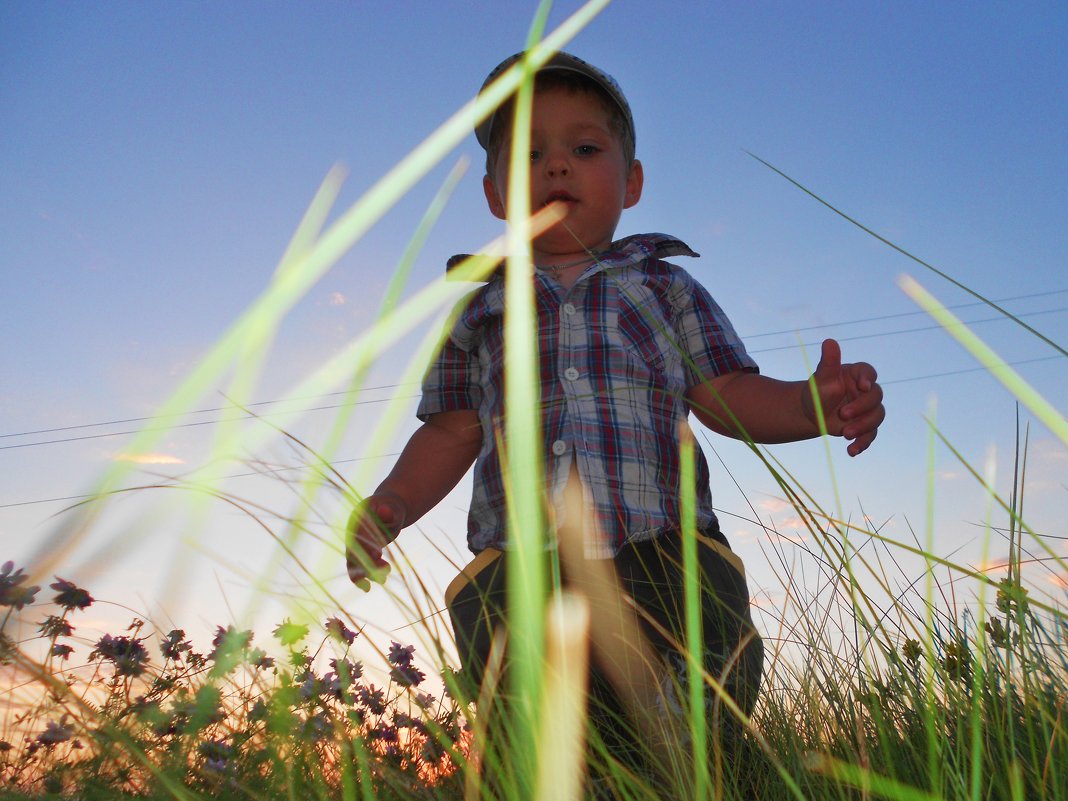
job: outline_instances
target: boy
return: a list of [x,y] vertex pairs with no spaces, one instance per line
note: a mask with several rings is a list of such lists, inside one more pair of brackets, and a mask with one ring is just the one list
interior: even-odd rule
[[[774,444],[819,436],[819,428],[808,381],[783,382],[760,375],[722,311],[703,287],[664,257],[697,255],[681,242],[657,233],[612,241],[621,213],[641,199],[644,169],[634,155],[634,123],[628,103],[613,78],[578,58],[560,52],[536,74],[532,113],[530,169],[530,208],[562,203],[567,216],[532,240],[539,342],[546,501],[553,526],[546,546],[581,543],[579,560],[561,560],[564,582],[581,583],[582,560],[609,560],[641,630],[656,653],[662,712],[686,697],[679,512],[680,426],[691,410],[707,428],[727,436]],[[465,672],[479,681],[503,613],[505,560],[498,557],[508,546],[499,436],[503,413],[503,277],[496,275],[470,297],[426,378],[418,414],[424,425],[409,440],[392,472],[353,515],[347,567],[352,581],[363,582],[375,567],[385,567],[381,549],[440,501],[476,463],[467,541],[476,558],[449,587],[447,599]],[[712,507],[707,464],[696,450],[696,490],[705,667],[747,712],[753,710],[764,651],[751,620],[744,571],[720,531]],[[869,447],[885,414],[874,368],[864,363],[842,365],[837,342],[827,340],[814,377],[828,433],[848,438],[852,457]],[[593,643],[590,712],[603,743],[613,755],[637,751],[636,735],[620,724],[623,709],[636,716],[611,653]],[[484,191],[491,214],[505,220],[512,111],[508,103],[475,129],[487,155]],[[522,56],[518,53],[495,68],[482,88]]]

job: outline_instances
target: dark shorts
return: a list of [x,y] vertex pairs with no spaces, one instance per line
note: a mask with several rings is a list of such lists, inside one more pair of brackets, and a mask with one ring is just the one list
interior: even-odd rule
[[[700,596],[704,669],[722,685],[746,714],[751,713],[756,700],[763,664],[763,644],[753,625],[743,565],[717,528],[698,533],[697,558],[700,569]],[[613,560],[621,589],[641,611],[637,618],[642,632],[662,660],[667,679],[680,699],[687,699],[685,642],[684,579],[681,535],[674,534],[645,542],[628,544]],[[480,685],[495,631],[505,621],[507,559],[502,551],[486,550],[477,555],[451,583],[445,595],[465,676],[476,686]],[[595,656],[590,663],[590,719],[610,751],[625,751],[633,741],[633,733],[620,726],[623,707]],[[706,688],[706,709],[713,711],[718,694]],[[724,710],[718,719],[730,721],[732,714]],[[569,584],[565,564],[562,583]],[[593,626],[598,612],[593,609]]]

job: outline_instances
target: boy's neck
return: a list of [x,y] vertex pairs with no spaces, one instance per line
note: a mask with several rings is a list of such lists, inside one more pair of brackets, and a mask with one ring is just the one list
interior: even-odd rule
[[583,256],[572,261],[547,264],[540,264],[536,259],[534,267],[537,271],[550,276],[567,288],[571,287],[588,267],[597,262],[602,251],[588,253]]
[[606,242],[593,247],[576,246],[575,250],[541,251],[534,247],[532,251],[532,261],[538,269],[551,272],[564,270],[579,266],[585,266],[597,261],[599,257],[610,249],[611,242]]

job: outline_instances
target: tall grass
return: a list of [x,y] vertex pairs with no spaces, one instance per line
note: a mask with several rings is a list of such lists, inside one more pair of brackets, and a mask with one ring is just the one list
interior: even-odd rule
[[[361,623],[341,609],[326,580],[342,565],[344,521],[359,492],[332,465],[338,444],[354,420],[342,410],[323,443],[312,448],[292,438],[312,477],[296,487],[296,512],[265,508],[225,492],[216,469],[167,486],[237,507],[260,523],[276,546],[275,569],[298,570],[312,600],[331,612],[317,621],[295,611],[266,637],[222,621],[210,645],[194,643],[183,630],[136,617],[125,631],[86,641],[76,634],[79,615],[95,601],[86,589],[56,576],[73,547],[97,527],[100,512],[129,476],[119,467],[101,478],[96,498],[75,508],[25,570],[9,563],[0,568],[0,657],[5,704],[0,733],[0,777],[5,797],[63,795],[71,797],[408,799],[413,798],[574,799],[593,789],[604,798],[993,799],[1068,799],[1068,626],[1061,599],[1041,597],[1023,579],[1031,550],[1065,572],[1065,565],[1023,515],[1027,444],[1021,443],[1012,497],[1001,498],[982,469],[960,462],[989,495],[989,534],[1008,528],[1011,560],[1007,577],[995,579],[935,552],[933,528],[908,542],[830,511],[768,454],[754,447],[807,527],[807,544],[799,548],[769,530],[769,551],[783,603],[761,611],[770,652],[761,699],[749,720],[691,656],[687,722],[683,730],[642,728],[659,760],[653,776],[633,775],[584,737],[586,640],[605,636],[589,616],[589,599],[615,592],[612,576],[587,576],[578,596],[552,595],[553,577],[541,573],[543,536],[529,240],[532,234],[555,221],[550,211],[530,219],[522,155],[533,71],[592,18],[604,3],[591,3],[543,40],[544,6],[532,26],[529,55],[439,129],[333,224],[326,226],[341,176],[328,176],[267,288],[132,444],[131,452],[151,450],[175,415],[185,414],[206,390],[231,375],[226,391],[239,408],[254,397],[265,352],[289,309],[359,237],[505,98],[519,89],[509,233],[459,269],[459,276],[479,281],[507,254],[509,382],[504,448],[513,539],[511,650],[519,669],[505,677],[512,703],[502,743],[488,750],[479,735],[488,702],[455,676],[450,637],[432,622],[441,601],[420,582],[399,544],[393,553],[401,575],[368,591],[388,595],[422,625],[420,649],[396,641],[357,662]],[[407,271],[402,263],[376,321],[342,353],[319,366],[292,390],[296,398],[344,385],[353,401],[378,354],[446,306],[452,293],[439,282],[400,300]],[[1010,375],[926,295],[910,288],[1067,445],[1063,413]],[[285,417],[220,428],[209,463],[224,464],[285,434],[296,418]],[[729,750],[718,749],[721,733],[704,718],[706,688],[721,700],[718,714],[737,719],[745,736]],[[687,653],[701,652],[695,581],[687,586]],[[693,557],[692,464],[681,497],[688,564]],[[456,179],[452,175],[418,230],[404,264],[409,263]],[[418,372],[436,345],[437,335],[421,344],[409,371]],[[321,537],[317,559],[298,556],[298,545]],[[907,575],[904,565],[918,554],[927,564],[924,576]],[[931,451],[952,446],[931,421]],[[639,719],[648,698],[640,687],[630,707]],[[47,582],[53,594],[45,601],[37,584]]]

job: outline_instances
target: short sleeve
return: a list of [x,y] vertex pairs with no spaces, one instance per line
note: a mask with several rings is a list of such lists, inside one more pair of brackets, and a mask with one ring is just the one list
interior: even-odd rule
[[440,351],[426,372],[422,385],[422,397],[417,410],[417,417],[424,422],[431,416],[440,412],[462,410],[477,410],[481,404],[480,365],[477,351],[472,346],[471,337],[463,337],[465,347],[458,343],[457,328],[463,326],[462,317],[448,333]]
[[729,319],[705,287],[679,268],[671,297],[674,313],[673,328],[686,358],[685,368],[687,387],[694,387],[705,379],[740,370],[759,372],[758,364],[749,356]]

